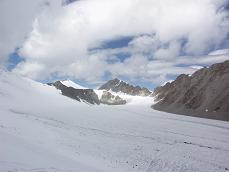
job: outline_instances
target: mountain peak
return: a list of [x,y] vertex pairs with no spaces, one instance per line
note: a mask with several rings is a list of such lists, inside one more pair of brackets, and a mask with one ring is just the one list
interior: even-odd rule
[[122,81],[120,79],[116,78],[114,78],[113,81]]
[[98,89],[101,90],[112,90],[114,92],[120,92],[135,96],[148,96],[152,93],[148,89],[143,87],[142,89],[140,86],[135,86],[128,84],[128,83],[117,78],[113,79],[107,82]]

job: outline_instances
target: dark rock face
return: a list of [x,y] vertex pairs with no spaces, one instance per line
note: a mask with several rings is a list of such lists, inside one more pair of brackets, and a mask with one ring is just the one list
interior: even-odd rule
[[123,99],[118,96],[114,96],[114,95],[107,91],[103,91],[103,93],[101,97],[100,101],[102,104],[113,105],[122,105],[127,103],[126,100]]
[[78,100],[76,101],[81,101],[91,104],[95,104],[99,105],[100,103],[99,99],[96,93],[91,89],[76,89],[72,87],[68,87],[64,85],[59,81],[54,82],[56,83],[50,84],[56,87],[57,89],[61,90],[62,94],[73,99]]
[[170,83],[165,84],[164,86],[158,87],[155,89],[153,94],[159,102],[152,106],[155,109],[175,113],[201,117],[217,119],[222,120],[229,120],[229,60],[222,63],[215,64],[208,68],[203,68],[197,71],[192,75],[190,76],[182,74],[183,75],[178,76],[176,80]]
[[151,94],[151,90],[150,92],[147,88],[142,88],[138,86],[136,86],[130,85],[116,78],[116,79],[111,80],[106,83],[99,88],[99,90],[111,90],[115,92],[122,92],[130,95],[137,96],[149,96]]

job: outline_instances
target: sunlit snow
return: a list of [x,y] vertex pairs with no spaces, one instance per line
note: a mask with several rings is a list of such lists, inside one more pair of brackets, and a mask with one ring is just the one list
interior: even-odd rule
[[[11,73],[1,72],[0,78],[0,172],[7,172],[11,171],[16,172],[93,172],[125,172],[129,171],[138,172],[191,172],[195,171],[208,172],[225,172],[229,167],[229,122],[220,121],[183,116],[161,112],[151,109],[149,105],[153,104],[153,98],[141,99],[135,96],[128,105],[112,106],[103,105],[97,106],[90,106],[61,95],[54,87],[41,84],[28,79],[22,78]],[[138,99],[138,101],[133,101],[133,99]]]

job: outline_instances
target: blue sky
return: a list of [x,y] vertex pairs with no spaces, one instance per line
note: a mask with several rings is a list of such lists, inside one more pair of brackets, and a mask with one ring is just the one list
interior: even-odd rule
[[6,65],[7,70],[11,71],[12,70],[18,65],[16,64],[18,64],[23,61],[23,60],[22,56],[21,58],[17,51],[17,48],[14,52],[9,54],[8,59],[5,65]]
[[117,39],[106,41],[105,40],[103,44],[102,42],[102,47],[101,47],[102,49],[115,48],[119,48],[126,47],[128,44],[133,38],[134,37],[124,37],[122,38]]

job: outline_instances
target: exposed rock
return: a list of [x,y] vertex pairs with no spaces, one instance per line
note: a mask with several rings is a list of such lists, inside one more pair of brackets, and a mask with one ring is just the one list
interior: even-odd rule
[[222,63],[215,64],[208,68],[203,68],[197,71],[192,75],[190,76],[182,74],[183,75],[178,76],[176,80],[170,83],[165,84],[164,86],[158,87],[155,89],[153,94],[159,102],[152,106],[155,109],[161,110],[169,112],[189,115],[194,116],[210,118],[224,120],[229,120],[229,60]]
[[142,89],[140,86],[134,86],[127,83],[116,78],[116,79],[111,80],[106,83],[99,88],[99,90],[112,90],[114,92],[122,92],[130,95],[137,96],[149,96],[152,92],[148,90],[149,89],[143,87]]
[[101,97],[100,101],[102,104],[113,105],[122,105],[127,103],[126,100],[125,100],[118,96],[114,96],[114,95],[107,91],[103,91],[103,93]]
[[90,104],[98,104],[99,106],[100,102],[99,99],[97,95],[94,91],[93,89],[77,89],[72,87],[68,87],[64,85],[59,81],[57,81],[54,83],[48,85],[52,85],[54,86],[58,89],[61,90],[62,94],[66,96],[74,99],[78,101],[82,101]]
[[68,86],[64,85],[61,81],[55,81],[57,82],[47,84],[50,85],[54,86],[58,89],[61,90],[61,91],[63,95],[74,99],[81,102],[81,101],[92,104],[97,104],[99,105],[100,103],[110,105],[121,105],[126,104],[126,100],[125,100],[118,96],[114,96],[114,95],[107,91],[103,91],[101,98],[99,99],[98,95],[95,93],[93,89],[83,89],[73,88],[72,86]]

